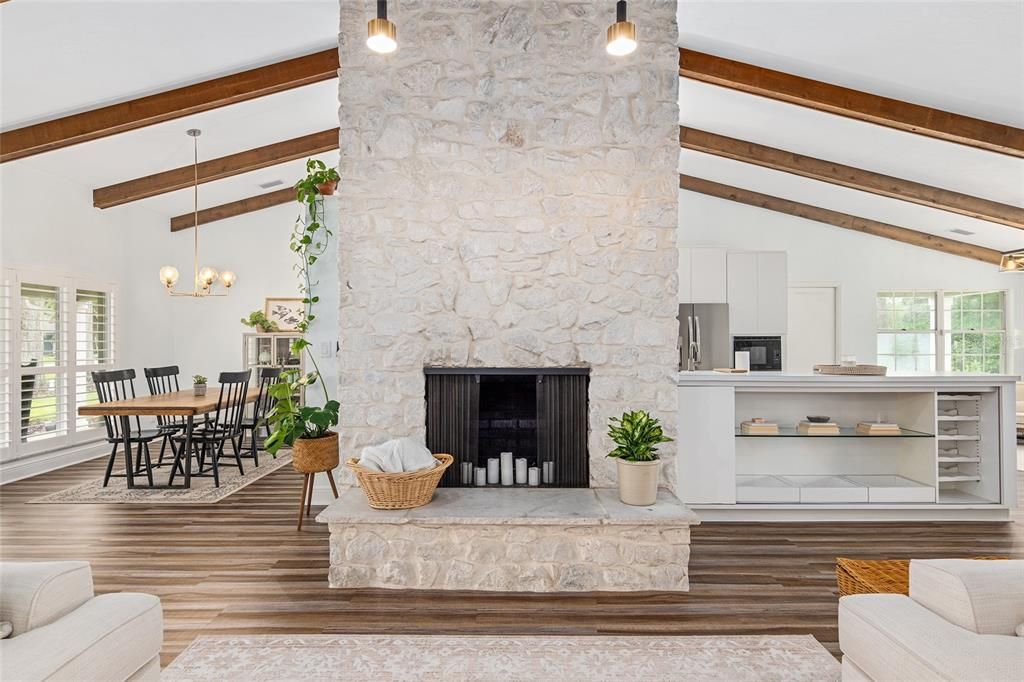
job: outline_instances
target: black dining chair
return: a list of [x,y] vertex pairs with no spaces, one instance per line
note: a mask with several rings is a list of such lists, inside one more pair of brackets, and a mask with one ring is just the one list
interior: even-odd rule
[[[162,367],[144,368],[144,373],[150,395],[155,395],[179,392],[180,388],[178,377],[180,371],[178,366],[166,366]],[[177,451],[172,436],[183,431],[186,425],[186,417],[164,415],[156,417],[158,428],[164,432],[164,437],[161,447],[156,468],[164,466],[165,451],[169,443],[172,453],[172,462],[177,457]]]
[[[195,456],[197,460],[197,471],[192,476],[213,476],[215,487],[219,487],[219,460],[224,454],[225,443],[230,442],[234,451],[234,458],[240,474],[244,475],[239,448],[236,442],[242,435],[242,423],[251,370],[235,372],[222,372],[219,376],[220,387],[216,408],[212,418],[202,424],[195,426],[191,437],[192,443],[192,452],[185,452],[185,457]],[[180,433],[172,436],[180,448],[184,447],[185,435]],[[172,468],[170,484],[178,470]]]
[[[100,403],[136,398],[134,380],[136,376],[135,369],[93,371],[91,375]],[[149,443],[163,436],[164,432],[159,429],[142,429],[140,418],[134,415],[127,420],[129,425],[128,442],[136,445],[135,462],[132,472],[134,476],[143,473],[142,459],[145,458],[145,472],[149,485],[153,486],[152,465],[149,449]],[[113,447],[106,466],[103,483],[103,487],[107,486],[111,477],[127,478],[127,474],[113,474],[112,472],[119,445],[123,446],[125,434],[122,430],[122,418],[118,416],[107,415],[103,417],[107,433],[107,442],[112,443]],[[127,454],[128,465],[131,466],[131,454],[130,450]]]
[[[244,417],[241,425],[242,435],[239,440],[239,448],[244,444],[244,435],[247,431],[250,436],[248,453],[240,455],[245,458],[252,458],[254,466],[258,467],[258,452],[261,448],[257,442],[257,434],[262,426],[268,438],[270,434],[269,427],[265,421],[267,412],[271,402],[269,391],[270,386],[278,382],[282,372],[282,368],[262,367],[257,370],[258,392],[257,397],[254,403],[252,417]],[[276,459],[276,453],[271,456]]]

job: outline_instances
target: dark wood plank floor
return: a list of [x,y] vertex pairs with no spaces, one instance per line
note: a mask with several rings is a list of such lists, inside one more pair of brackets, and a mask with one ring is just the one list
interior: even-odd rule
[[27,505],[25,501],[101,475],[101,462],[96,460],[0,488],[0,555],[5,560],[83,559],[91,562],[98,592],[141,591],[158,595],[164,604],[165,634],[162,662],[165,666],[198,634],[401,633],[560,634],[812,634],[833,652],[837,652],[835,557],[964,557],[999,554],[1024,559],[1024,526],[1017,524],[706,524],[694,529],[691,565],[691,592],[679,595],[532,595],[331,590],[326,585],[328,535],[325,528],[313,522],[299,534],[294,525],[301,477],[286,467],[213,506]]

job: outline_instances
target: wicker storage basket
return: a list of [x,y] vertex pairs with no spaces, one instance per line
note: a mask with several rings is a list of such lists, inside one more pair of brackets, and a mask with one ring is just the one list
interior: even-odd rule
[[370,506],[375,509],[389,510],[414,508],[427,504],[432,498],[435,490],[446,469],[453,463],[454,459],[450,454],[433,454],[439,463],[434,468],[415,472],[404,473],[385,473],[372,471],[360,466],[356,458],[347,459],[346,466],[354,472]]
[[821,364],[813,366],[814,374],[839,375],[885,376],[887,372],[887,367],[885,366],[862,364],[851,366],[847,366],[831,364]]
[[[884,593],[905,595],[909,593],[909,560],[859,560],[844,558],[837,558],[836,574],[840,597],[856,594],[865,594]],[[1006,557],[976,557],[977,560],[1002,560]]]
[[329,431],[320,438],[310,439],[304,438],[296,439],[293,445],[293,455],[292,462],[293,468],[301,473],[319,473],[335,469],[339,463],[339,446],[338,437],[335,432]]

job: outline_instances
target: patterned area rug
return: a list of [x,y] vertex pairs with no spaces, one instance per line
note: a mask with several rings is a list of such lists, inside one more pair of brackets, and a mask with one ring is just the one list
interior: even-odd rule
[[160,675],[164,682],[208,681],[232,682],[238,680],[260,682],[338,680],[413,680],[433,682],[533,681],[604,680],[650,682],[659,680],[715,682],[834,681],[840,678],[840,664],[811,636],[737,636],[733,637],[665,636],[532,636],[458,636],[312,635],[304,636],[199,636]]
[[[128,489],[124,478],[112,478],[105,489],[102,484],[102,477],[46,496],[30,500],[29,503],[52,504],[209,504],[218,502],[270,473],[276,471],[291,462],[291,452],[282,450],[275,459],[265,453],[260,453],[260,467],[254,467],[251,459],[241,459],[245,475],[239,474],[233,455],[222,459],[219,469],[220,487],[215,487],[212,477],[191,477],[190,489],[148,489],[144,488]],[[170,466],[165,466],[154,470],[154,484],[166,484],[170,473]],[[146,482],[145,474],[136,477],[136,482]],[[183,480],[180,474],[175,477],[175,485]],[[114,473],[124,473],[123,468]]]

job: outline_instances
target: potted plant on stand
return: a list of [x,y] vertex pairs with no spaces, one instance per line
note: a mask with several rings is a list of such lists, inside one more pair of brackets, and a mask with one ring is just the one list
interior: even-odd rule
[[[314,371],[304,375],[296,369],[282,371],[280,380],[268,389],[271,405],[266,420],[272,430],[265,442],[265,449],[273,455],[283,447],[293,447],[292,462],[294,468],[305,475],[298,525],[301,531],[304,508],[308,510],[313,488],[313,475],[325,471],[337,498],[337,492],[332,472],[339,464],[339,447],[337,434],[330,429],[339,422],[339,402],[331,399],[308,340],[304,337],[316,317],[314,307],[320,300],[314,293],[315,282],[310,269],[326,251],[332,232],[323,223],[325,214],[322,196],[332,194],[339,178],[337,171],[312,158],[307,163],[307,176],[296,184],[297,200],[306,210],[296,221],[288,248],[299,258],[296,268],[305,311],[295,329],[303,335],[291,343],[292,355],[307,354]],[[323,389],[324,406],[300,405],[298,397],[303,387],[311,387],[319,381]]]
[[198,374],[193,376],[193,384],[194,396],[205,396],[207,388],[207,377]]
[[609,421],[609,436],[616,446],[607,456],[618,459],[618,479],[620,500],[626,504],[641,506],[651,505],[656,501],[661,462],[657,450],[659,444],[672,441],[669,437],[665,436],[660,421],[644,411],[625,412],[621,417],[612,417]]

